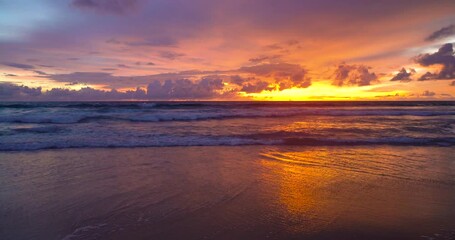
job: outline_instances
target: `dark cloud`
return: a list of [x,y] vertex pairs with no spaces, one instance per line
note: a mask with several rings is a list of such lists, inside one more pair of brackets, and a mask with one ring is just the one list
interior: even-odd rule
[[243,86],[241,90],[241,91],[249,93],[259,93],[263,91],[264,90],[271,90],[274,88],[269,87],[269,83],[264,81],[260,81],[256,83],[248,83],[244,85]]
[[115,44],[128,46],[133,47],[140,47],[144,46],[155,47],[173,47],[177,46],[177,41],[174,39],[167,37],[165,38],[157,38],[145,40],[137,41],[122,41],[115,39],[111,39],[105,42],[112,44]]
[[110,73],[98,72],[73,72],[75,73],[65,74],[55,74],[50,76],[49,78],[56,81],[61,82],[83,82],[95,84],[106,84],[110,82],[114,78]]
[[72,83],[67,83],[64,85],[69,86],[73,86],[81,84],[78,82],[70,82]]
[[260,63],[273,63],[279,61],[281,57],[281,55],[271,55],[267,56],[261,56],[254,58],[249,59],[250,62],[253,63],[257,64]]
[[433,80],[437,79],[438,75],[438,74],[433,73],[429,72],[427,72],[421,76],[418,80],[420,81],[429,80]]
[[415,60],[416,62],[425,67],[435,65],[441,65],[442,67],[439,73],[430,74],[432,73],[427,73],[418,80],[446,79],[455,79],[455,58],[453,49],[453,45],[451,43],[447,43],[442,46],[437,52],[430,54],[423,54],[416,57]]
[[32,65],[17,63],[3,63],[3,65],[10,67],[21,69],[27,70],[34,69],[34,66]]
[[21,99],[34,98],[41,95],[41,88],[32,88],[25,86],[21,86],[10,83],[4,82],[0,82],[0,99],[11,100],[17,100]]
[[412,80],[411,77],[416,71],[414,69],[410,69],[409,72],[404,68],[403,68],[389,81],[395,81],[408,82]]
[[232,75],[234,76],[230,76],[230,82],[240,86],[244,85],[242,84],[248,81],[248,79],[246,78],[244,78],[238,75]]
[[100,12],[115,14],[124,14],[129,12],[137,8],[140,0],[72,0],[72,5],[78,8],[92,10]]
[[279,63],[273,64],[264,64],[248,67],[243,67],[238,70],[240,72],[253,74],[257,76],[274,78],[276,83],[285,88],[280,88],[280,90],[287,88],[294,87],[298,87],[305,88],[311,86],[311,79],[307,75],[307,70],[301,66],[297,64]]
[[[145,86],[154,80],[165,80],[169,79],[174,80],[190,77],[195,73],[170,73],[150,75],[136,76],[115,76],[111,73],[105,72],[72,72],[74,73],[60,74],[54,74],[49,76],[48,78],[55,81],[67,83],[74,82],[83,82],[89,84],[103,85],[108,86],[112,88],[123,88],[128,87]],[[109,68],[105,71],[111,71],[117,69],[111,69]]]
[[337,68],[334,73],[334,78],[332,84],[336,86],[365,86],[370,85],[378,81],[376,73],[370,73],[370,67],[363,65],[356,65],[340,64]]
[[43,65],[42,64],[38,65],[38,66],[46,68],[53,68],[56,66],[48,65]]
[[45,76],[47,76],[50,75],[45,72],[38,70],[34,70],[33,72],[40,75]]
[[88,87],[84,87],[79,90],[75,90],[60,88],[54,88],[48,91],[43,92],[41,96],[42,99],[51,100],[111,100],[115,100],[138,99],[145,99],[145,95],[143,90],[139,88],[135,91],[121,92],[116,91],[118,90],[113,89],[109,91],[99,90]]
[[130,68],[130,67],[124,64],[117,64],[117,67],[122,68]]
[[[293,84],[294,87],[307,88],[307,87],[311,86],[311,79],[306,77],[306,71],[300,71],[291,76],[291,78],[290,79]],[[279,88],[282,90],[285,88]]]
[[265,46],[265,49],[272,50],[280,50],[284,49],[284,47],[277,43],[275,44],[273,44]]
[[432,97],[436,95],[436,93],[434,92],[428,91],[430,90],[425,90],[421,95],[421,96],[428,97]]
[[[74,90],[62,88],[56,88],[46,91],[42,91],[41,87],[36,88],[32,88],[25,86],[16,85],[11,83],[0,82],[0,99],[9,100],[33,100],[46,101],[89,100],[117,100],[140,99],[147,99],[147,94],[145,90],[141,88],[136,88],[136,90],[131,90],[124,92],[119,92],[114,89],[109,91],[98,90],[88,87],[81,88],[80,90]],[[74,83],[71,85],[75,85],[79,83]]]
[[446,27],[444,27],[436,31],[430,35],[424,40],[428,41],[432,41],[440,39],[443,39],[452,35],[455,35],[455,25],[453,24]]
[[165,58],[170,60],[174,60],[181,57],[185,56],[185,54],[175,52],[171,51],[161,51],[159,54],[160,57]]
[[193,82],[187,79],[175,80],[167,80],[163,82],[156,80],[150,83],[147,88],[147,94],[150,99],[201,99],[214,98],[220,96],[219,90],[222,90],[224,85],[222,79],[207,79],[205,78],[197,82]]
[[[170,80],[172,84],[180,83],[188,85],[186,81],[180,79],[189,79],[196,80],[211,79],[215,82],[219,79],[235,84],[241,89],[247,83],[255,85],[260,81],[268,81],[270,85],[277,84],[283,89],[294,87],[300,87],[304,88],[311,85],[311,80],[307,75],[306,69],[296,64],[278,63],[280,64],[265,64],[248,67],[244,67],[239,69],[226,71],[186,71],[174,73],[167,73],[151,75],[137,76],[115,76],[107,72],[77,72],[65,74],[58,74],[50,75],[49,78],[56,81],[68,83],[75,82],[83,82],[89,84],[105,85],[110,87],[117,88],[140,86],[145,86],[155,80],[159,82]],[[253,87],[251,86],[245,86],[245,90]],[[108,71],[115,69],[102,69]],[[166,86],[170,86],[168,82]]]
[[9,77],[16,77],[19,75],[13,74],[4,73],[4,76]]
[[143,65],[152,66],[156,64],[152,62],[141,63],[143,62],[136,62],[135,65],[139,66]]

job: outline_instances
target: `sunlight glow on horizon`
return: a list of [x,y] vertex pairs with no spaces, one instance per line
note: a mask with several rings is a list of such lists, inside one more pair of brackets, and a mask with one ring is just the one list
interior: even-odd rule
[[249,97],[255,100],[259,100],[264,101],[264,100],[275,101],[298,101],[321,100],[358,100],[363,99],[378,100],[378,97],[384,97],[400,95],[403,96],[409,92],[402,90],[398,90],[383,92],[376,92],[372,90],[378,86],[349,87],[344,87],[342,88],[331,85],[327,83],[317,82],[307,88],[293,88],[280,91],[263,91],[260,93],[242,93],[243,96]]

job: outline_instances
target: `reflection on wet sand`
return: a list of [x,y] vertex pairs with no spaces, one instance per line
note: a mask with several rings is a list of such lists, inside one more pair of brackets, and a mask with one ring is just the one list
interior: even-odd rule
[[[261,152],[261,163],[265,168],[263,176],[270,186],[276,186],[269,191],[272,196],[276,192],[276,205],[282,207],[287,222],[286,229],[291,236],[308,235],[315,237],[330,238],[336,235],[341,239],[384,238],[394,239],[398,236],[403,239],[417,239],[416,230],[420,230],[422,235],[443,229],[453,229],[454,225],[449,223],[455,219],[455,208],[450,205],[455,201],[454,182],[455,173],[454,164],[447,159],[447,152],[428,148],[414,149],[392,148],[388,147],[371,149],[367,148],[289,148],[272,149]],[[445,237],[452,235],[446,231]],[[444,234],[434,232],[440,236]]]
[[454,149],[441,147],[338,147],[284,147],[244,146],[240,147],[192,147],[113,149],[75,149],[0,153],[1,164],[0,173],[0,236],[4,239],[300,239],[420,239],[425,235],[437,239],[449,239],[454,236],[455,222],[455,165],[451,158],[455,153]]

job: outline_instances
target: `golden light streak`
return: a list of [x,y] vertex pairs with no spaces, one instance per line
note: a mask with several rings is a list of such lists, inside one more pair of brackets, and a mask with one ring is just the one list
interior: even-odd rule
[[378,85],[373,86],[351,87],[337,87],[324,82],[315,82],[313,85],[307,88],[293,88],[280,91],[263,91],[260,93],[241,93],[242,96],[249,97],[255,100],[284,101],[295,101],[318,100],[353,100],[370,99],[368,100],[377,99],[383,97],[395,96],[407,94],[407,91],[402,90],[386,91],[374,91],[374,88],[378,88]]

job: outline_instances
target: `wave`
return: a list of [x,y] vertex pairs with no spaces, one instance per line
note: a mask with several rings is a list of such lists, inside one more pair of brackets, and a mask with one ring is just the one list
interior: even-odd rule
[[62,132],[64,129],[60,127],[56,126],[39,126],[35,127],[25,127],[13,128],[12,130],[19,133],[53,133]]
[[455,106],[455,101],[320,101],[298,102],[292,102],[288,101],[280,102],[243,101],[157,101],[101,101],[99,102],[4,102],[0,103],[0,108],[49,108],[53,107],[70,108],[129,108],[133,109],[140,108],[198,108],[215,107],[220,108],[224,107],[229,108],[233,107],[238,108],[275,107],[423,107],[446,106]]
[[130,139],[123,141],[114,141],[105,139],[97,141],[76,141],[36,142],[27,144],[17,143],[0,143],[0,151],[23,151],[49,149],[87,148],[122,148],[145,147],[178,147],[201,146],[236,146],[259,145],[274,145],[278,146],[282,145],[293,146],[360,146],[381,145],[404,146],[429,146],[450,147],[455,146],[455,137],[422,138],[400,137],[365,139],[342,139],[320,138],[298,138],[296,137],[276,139],[255,139],[244,136],[238,136],[236,137],[184,137],[180,138],[172,137],[144,140],[134,140]]
[[302,116],[337,116],[341,117],[358,116],[419,116],[423,117],[438,116],[455,116],[455,111],[445,110],[406,110],[400,109],[378,110],[357,110],[347,109],[343,110],[335,109],[264,109],[242,110],[224,110],[214,109],[216,110],[198,111],[116,111],[107,112],[85,111],[74,111],[70,112],[66,111],[61,112],[57,111],[53,112],[27,112],[23,114],[0,114],[0,122],[7,123],[45,123],[66,124],[83,123],[97,121],[104,121],[108,120],[115,121],[144,122],[183,121],[191,121],[218,120],[234,118],[268,118]]

